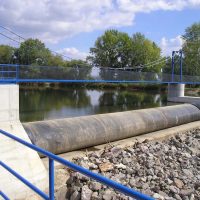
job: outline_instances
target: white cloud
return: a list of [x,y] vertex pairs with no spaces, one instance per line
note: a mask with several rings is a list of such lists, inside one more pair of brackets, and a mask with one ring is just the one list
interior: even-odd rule
[[74,47],[70,47],[72,48],[66,48],[56,51],[59,53],[67,57],[74,59],[78,59],[85,60],[88,55],[88,53],[79,51],[79,50]]
[[183,42],[183,40],[179,34],[177,37],[168,39],[165,37],[162,38],[160,43],[160,47],[162,51],[162,54],[165,56],[171,56],[171,54],[173,50],[176,51],[180,50],[182,46]]
[[87,32],[114,27],[119,27],[133,25],[135,14],[143,12],[149,12],[157,10],[181,10],[187,7],[200,7],[200,0],[127,0],[87,0],[83,1],[77,0],[28,0],[24,1],[20,0],[0,0],[0,24],[9,27],[27,37],[36,37],[46,42],[56,43],[66,38],[82,32]]

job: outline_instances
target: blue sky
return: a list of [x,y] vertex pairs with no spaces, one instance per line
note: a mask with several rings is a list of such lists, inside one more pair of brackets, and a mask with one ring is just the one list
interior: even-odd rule
[[[185,28],[196,22],[200,22],[200,0],[141,0],[87,0],[83,1],[77,0],[56,0],[52,1],[42,0],[28,0],[24,1],[18,0],[0,0],[0,24],[20,34],[27,38],[31,37],[41,39],[50,48],[72,58],[80,58],[84,59],[88,54],[89,48],[93,46],[97,37],[103,34],[106,29],[114,28],[126,32],[130,35],[136,32],[140,32],[145,33],[146,37],[156,42],[161,48],[164,55],[169,55],[172,50],[179,49],[183,41],[180,36],[184,33]],[[12,44],[3,38],[0,38],[0,42]]]
[[[144,33],[146,37],[154,41],[159,45],[163,37],[170,39],[175,38],[179,35],[182,35],[187,27],[196,22],[200,22],[200,9],[187,9],[182,11],[157,11],[149,13],[141,13],[136,16],[134,25],[128,26],[121,26],[120,28],[116,28],[117,30],[122,31],[127,33],[131,36],[133,33],[138,32]],[[94,46],[95,41],[97,37],[101,36],[104,32],[104,30],[97,30],[91,32],[85,33],[81,33],[65,40],[61,44],[57,45],[51,45],[52,48],[60,48],[71,47],[71,46],[75,47],[81,51],[88,52],[90,47]]]

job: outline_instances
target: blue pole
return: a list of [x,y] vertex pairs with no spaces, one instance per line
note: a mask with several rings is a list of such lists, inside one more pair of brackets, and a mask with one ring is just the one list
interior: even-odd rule
[[175,51],[172,51],[172,59],[171,66],[172,68],[171,81],[174,82],[174,61]]
[[179,51],[180,61],[180,82],[182,82],[182,58],[183,60],[182,54],[183,54],[182,50]]
[[5,200],[10,200],[1,190],[0,193],[0,197],[1,195],[4,199]]
[[50,158],[49,159],[49,200],[54,200],[54,160]]
[[19,78],[19,65],[16,65],[16,82],[18,82]]

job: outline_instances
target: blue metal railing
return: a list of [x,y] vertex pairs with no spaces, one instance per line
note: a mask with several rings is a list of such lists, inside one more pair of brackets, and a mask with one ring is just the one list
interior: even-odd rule
[[[170,74],[159,72],[160,73],[152,72],[141,72],[129,71],[118,69],[90,67],[81,67],[77,68],[73,67],[39,66],[26,65],[8,64],[0,64],[0,83],[6,84],[13,83],[17,84],[18,83],[114,83],[118,84],[122,83],[133,83],[156,84],[196,84],[200,85],[200,75],[194,76],[183,75],[182,68],[182,60],[180,60],[180,75],[175,73],[175,68],[174,57],[175,53],[173,53],[172,60],[172,73]],[[93,72],[90,70],[94,70]]]
[[2,196],[5,200],[9,200],[9,199],[1,190],[0,192],[0,196]]
[[0,82],[6,83],[9,82],[17,82],[17,80],[19,76],[19,65],[13,64],[0,64]]
[[[49,158],[49,196],[42,191],[27,180],[24,178],[19,174],[8,166],[2,161],[0,161],[0,165],[29,187],[44,199],[49,200],[54,200],[54,161],[56,161],[72,169],[73,170],[78,172],[105,185],[106,185],[124,194],[137,199],[144,200],[153,200],[154,198],[148,196],[137,191],[122,185],[103,176],[99,174],[94,173],[89,170],[82,167],[66,160],[58,156],[39,147],[25,141],[7,132],[0,129],[0,133],[7,137],[8,137],[24,145],[29,148],[38,152]],[[0,191],[0,196],[2,196],[5,200],[9,199],[4,193]]]

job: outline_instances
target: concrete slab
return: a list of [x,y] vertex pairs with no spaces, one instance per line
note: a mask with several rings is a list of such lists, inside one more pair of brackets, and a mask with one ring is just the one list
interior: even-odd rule
[[168,101],[172,102],[183,103],[190,103],[191,104],[200,103],[200,97],[185,96],[181,96],[183,97],[172,97],[168,98]]
[[[34,151],[20,144],[19,143],[0,134],[0,160],[2,161],[21,175],[43,191],[48,187],[48,179],[47,172],[38,154]],[[19,89],[17,85],[0,85],[0,129],[4,130],[30,143],[31,143],[29,138],[19,120]],[[16,200],[20,199],[24,199],[31,196],[35,193],[3,168],[4,167],[0,167],[0,189],[11,199]]]

